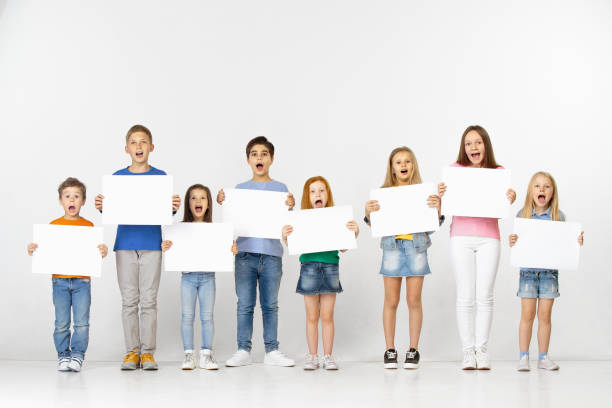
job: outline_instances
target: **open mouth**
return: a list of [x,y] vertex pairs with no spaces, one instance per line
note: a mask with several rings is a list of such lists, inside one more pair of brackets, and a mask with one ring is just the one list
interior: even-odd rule
[[256,166],[257,170],[261,171],[261,169],[262,171],[264,167],[263,164],[257,164]]
[[401,172],[402,175],[406,175],[408,174],[408,170],[407,169],[403,169],[399,171]]
[[76,207],[74,206],[69,206],[68,208],[69,212],[74,212],[76,209]]
[[139,158],[143,157],[143,152],[136,152],[136,157],[140,157]]
[[315,208],[321,208],[323,207],[323,203],[321,199],[315,201]]
[[537,197],[538,203],[544,204],[546,201],[546,196],[543,194],[539,194]]
[[473,153],[472,152],[471,157],[476,160],[479,159],[480,159],[481,156],[479,152],[475,152],[477,153]]
[[203,211],[203,207],[201,206],[196,206],[195,208],[195,212],[197,213],[201,213]]

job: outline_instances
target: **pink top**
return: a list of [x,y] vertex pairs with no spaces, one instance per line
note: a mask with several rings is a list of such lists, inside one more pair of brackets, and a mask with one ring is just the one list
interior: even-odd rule
[[[499,227],[497,218],[468,217],[462,216],[453,216],[452,222],[450,228],[450,237],[459,236],[477,236],[494,238],[499,240],[500,238]],[[457,163],[453,163],[450,167],[468,167]],[[503,166],[498,166],[497,169],[503,169]]]

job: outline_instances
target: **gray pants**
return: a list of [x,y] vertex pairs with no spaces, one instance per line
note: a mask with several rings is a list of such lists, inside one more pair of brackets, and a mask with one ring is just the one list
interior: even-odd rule
[[162,252],[158,250],[118,250],[115,255],[116,259],[118,282],[122,298],[122,319],[126,349],[128,352],[137,349],[142,353],[154,353],[156,346],[157,312],[157,298],[160,281]]

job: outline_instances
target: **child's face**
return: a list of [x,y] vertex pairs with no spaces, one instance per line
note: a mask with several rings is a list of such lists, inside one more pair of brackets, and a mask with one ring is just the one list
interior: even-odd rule
[[411,159],[411,155],[406,151],[401,151],[392,156],[392,169],[396,179],[400,184],[404,183],[408,183],[413,172],[413,164]]
[[480,166],[484,158],[485,152],[485,146],[481,136],[476,131],[472,130],[466,136],[464,142],[465,151],[471,163],[476,166]]
[[327,206],[328,198],[328,192],[326,187],[324,183],[320,181],[316,181],[311,183],[309,187],[309,198],[312,208],[323,208]]
[[532,188],[532,195],[536,208],[544,209],[548,208],[549,204],[554,192],[552,181],[547,177],[542,175],[538,175],[535,179]]
[[259,176],[265,176],[269,173],[269,168],[273,161],[273,158],[270,153],[268,149],[263,145],[254,145],[251,149],[247,161],[249,165],[252,169],[254,175]]
[[188,197],[189,203],[189,207],[195,219],[200,220],[204,220],[204,215],[208,208],[209,204],[207,196],[206,191],[202,189],[193,189]]
[[143,132],[134,132],[129,138],[125,150],[130,156],[133,163],[142,164],[148,163],[148,157],[150,152],[154,150],[154,146],[151,142],[147,134]]
[[60,203],[64,209],[65,213],[65,218],[74,218],[79,217],[80,209],[84,205],[85,201],[81,189],[78,187],[67,187],[62,190],[59,200]]

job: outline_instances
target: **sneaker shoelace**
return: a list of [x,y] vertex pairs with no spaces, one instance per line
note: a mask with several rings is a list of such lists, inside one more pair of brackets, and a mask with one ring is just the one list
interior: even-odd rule
[[335,365],[335,361],[333,357],[330,355],[325,355],[324,358],[324,363],[325,365],[329,365],[330,364]]
[[408,359],[414,359],[416,355],[416,350],[414,351],[408,351],[407,354]]
[[185,362],[191,364],[193,363],[193,354],[191,353],[185,353]]
[[467,351],[465,351],[464,354],[463,361],[465,362],[471,360],[474,356],[474,355],[473,351],[469,350]]
[[386,354],[387,358],[391,360],[396,359],[397,355],[397,352],[391,351],[387,351]]

